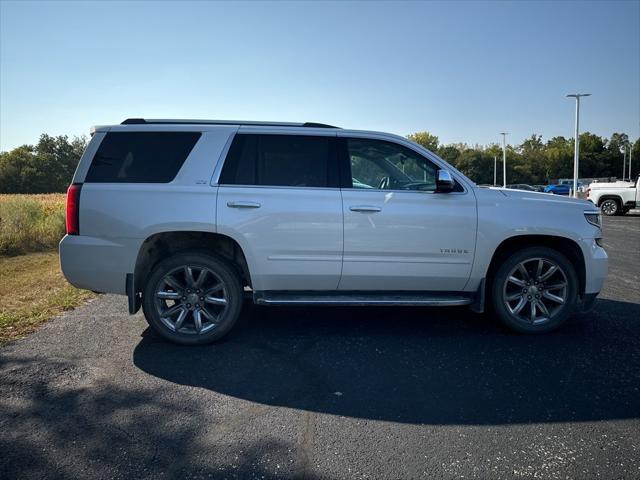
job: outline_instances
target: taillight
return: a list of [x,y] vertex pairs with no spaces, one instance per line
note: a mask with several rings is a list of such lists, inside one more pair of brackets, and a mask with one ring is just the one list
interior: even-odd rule
[[79,219],[80,193],[82,184],[71,184],[67,190],[66,213],[66,233],[69,235],[79,235]]

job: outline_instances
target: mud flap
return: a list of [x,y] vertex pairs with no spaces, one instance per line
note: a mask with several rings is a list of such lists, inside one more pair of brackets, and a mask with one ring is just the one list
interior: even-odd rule
[[134,275],[130,273],[126,275],[126,291],[128,299],[128,304],[129,314],[133,315],[138,312],[141,306],[141,292],[137,292],[135,289],[134,280]]

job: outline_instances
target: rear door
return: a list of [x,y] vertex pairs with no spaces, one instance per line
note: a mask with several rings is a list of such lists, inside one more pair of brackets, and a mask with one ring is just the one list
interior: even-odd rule
[[293,131],[289,133],[238,133],[234,138],[220,175],[217,205],[217,220],[218,232],[234,238],[242,247],[249,265],[254,290],[336,290],[341,270],[343,239],[342,234],[343,224],[341,194],[339,187],[334,131],[309,134]]
[[341,157],[346,185],[343,189],[344,239],[343,269],[339,290],[425,291],[463,291],[470,274],[474,256],[477,219],[475,195],[458,183],[455,191],[450,193],[435,193],[435,180],[438,166],[412,149],[394,142],[372,138],[347,137],[340,139]]

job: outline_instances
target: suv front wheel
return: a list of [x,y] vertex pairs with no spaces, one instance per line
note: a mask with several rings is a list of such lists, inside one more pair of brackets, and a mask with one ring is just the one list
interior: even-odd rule
[[497,270],[492,286],[492,302],[494,309],[504,324],[512,329],[522,333],[542,333],[556,329],[573,313],[576,303],[578,291],[578,279],[572,263],[563,255],[557,251],[546,247],[531,247],[518,252],[508,257]]
[[148,277],[143,292],[143,312],[150,326],[163,337],[173,342],[192,345],[209,343],[218,340],[228,333],[237,321],[243,303],[243,293],[238,274],[224,260],[204,253],[186,252],[173,255],[155,266]]

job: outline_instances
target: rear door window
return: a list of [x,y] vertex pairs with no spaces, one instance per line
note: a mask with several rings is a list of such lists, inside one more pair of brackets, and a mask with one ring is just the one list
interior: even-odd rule
[[298,135],[270,135],[238,134],[234,139],[220,177],[220,184],[301,187],[336,187],[338,179],[337,169],[333,168],[335,155],[334,137]]
[[108,132],[96,152],[87,174],[85,181],[100,183],[167,183],[173,180],[198,140],[201,136],[201,132]]

